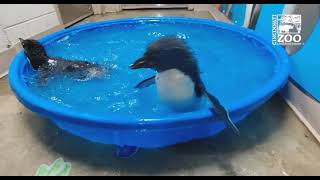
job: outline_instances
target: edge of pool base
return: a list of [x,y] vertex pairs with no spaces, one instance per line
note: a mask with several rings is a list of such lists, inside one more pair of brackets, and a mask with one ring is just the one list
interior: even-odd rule
[[[110,116],[110,121],[104,123],[105,116],[102,120],[99,116],[90,115],[68,110],[68,111],[59,106],[42,99],[32,93],[20,76],[28,71],[24,54],[20,51],[16,56],[10,66],[9,77],[9,83],[18,100],[29,109],[45,118],[50,120],[59,127],[75,135],[94,142],[117,145],[117,155],[120,157],[129,157],[137,152],[138,148],[156,148],[208,137],[216,134],[227,128],[222,120],[216,120],[209,110],[192,113],[175,117],[144,121],[144,120],[134,123],[122,117],[123,122],[116,122],[117,118]],[[231,119],[236,123],[244,119],[249,113],[268,100],[285,85],[288,79],[288,57],[283,48],[279,47],[273,47],[269,44],[261,37],[255,34],[254,31],[228,24],[207,19],[178,17],[144,17],[142,18],[129,18],[91,23],[85,24],[51,34],[40,39],[39,42],[46,43],[59,38],[69,33],[95,28],[122,23],[137,23],[141,21],[151,21],[168,22],[177,21],[182,23],[189,22],[210,25],[217,28],[222,28],[242,34],[257,41],[267,48],[270,52],[275,54],[275,61],[277,61],[278,71],[261,89],[232,106],[228,107]]]
[[[144,129],[137,132],[136,129],[121,130],[115,131],[114,129],[110,130],[110,129],[101,127],[99,131],[93,127],[83,126],[76,124],[66,122],[68,121],[55,120],[51,120],[55,125],[69,133],[87,140],[94,142],[103,144],[116,145],[116,151],[115,155],[120,158],[129,158],[136,154],[141,148],[149,149],[158,148],[162,148],[181,143],[189,142],[194,140],[212,137],[217,134],[225,130],[230,130],[226,126],[222,120],[216,120],[212,118],[209,118],[206,120],[211,122],[210,125],[206,124],[207,125],[200,124],[191,126],[177,127],[180,130],[178,135],[176,129],[170,129],[165,132],[157,130],[149,131]],[[250,111],[234,112],[230,113],[231,120],[236,124],[237,124],[253,111],[257,107],[252,107]],[[274,95],[272,94],[267,98],[255,106],[258,106],[264,103]],[[146,141],[150,141],[150,139],[155,139],[154,144],[150,144],[150,143],[146,146],[144,142]],[[170,130],[174,132],[175,134],[171,134]],[[280,87],[282,88],[285,84]],[[241,135],[241,128],[240,133]]]

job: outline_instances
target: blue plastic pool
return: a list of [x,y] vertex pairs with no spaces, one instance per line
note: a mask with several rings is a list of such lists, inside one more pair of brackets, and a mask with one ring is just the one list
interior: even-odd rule
[[82,82],[73,80],[67,77],[52,77],[46,86],[39,86],[34,80],[37,74],[30,66],[23,52],[18,53],[10,67],[9,78],[10,84],[12,89],[21,103],[31,110],[46,118],[51,120],[61,128],[76,135],[99,143],[134,146],[146,148],[162,147],[178,143],[211,136],[223,130],[225,126],[221,120],[215,119],[205,100],[200,108],[190,112],[172,112],[159,102],[155,87],[151,87],[139,90],[133,88],[140,81],[155,73],[150,70],[130,70],[129,65],[143,54],[148,43],[167,35],[173,35],[186,40],[198,60],[201,71],[201,76],[208,90],[217,96],[229,111],[232,119],[236,123],[241,120],[249,113],[267,100],[286,83],[288,76],[288,57],[281,47],[273,46],[252,31],[241,27],[207,19],[202,19],[175,17],[146,17],[114,20],[80,25],[43,37],[39,41],[44,44],[49,55],[69,59],[85,60],[95,62],[108,67],[110,71],[105,78]]

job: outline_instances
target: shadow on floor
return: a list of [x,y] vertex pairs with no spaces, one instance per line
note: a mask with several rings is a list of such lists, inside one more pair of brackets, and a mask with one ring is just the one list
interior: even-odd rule
[[[270,100],[248,116],[247,118],[238,124],[241,134],[238,138],[230,131],[225,131],[213,137],[181,144],[159,149],[144,149],[140,151],[133,157],[129,159],[120,159],[115,156],[115,147],[110,145],[104,145],[88,141],[72,135],[58,128],[54,125],[47,121],[34,117],[34,114],[26,110],[25,116],[29,120],[21,121],[27,125],[39,141],[46,145],[49,151],[54,151],[60,154],[64,157],[78,163],[86,163],[94,168],[115,171],[121,170],[121,172],[133,173],[137,174],[142,173],[146,174],[163,173],[170,173],[178,170],[189,169],[196,167],[214,164],[219,168],[224,170],[228,176],[236,174],[232,167],[231,162],[232,154],[247,150],[260,144],[274,132],[279,130],[286,119],[284,117],[288,109],[286,105],[279,95],[275,95]],[[29,115],[33,118],[28,118]]]

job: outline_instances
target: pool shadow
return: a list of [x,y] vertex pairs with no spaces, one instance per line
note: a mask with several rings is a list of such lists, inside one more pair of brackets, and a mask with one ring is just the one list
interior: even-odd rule
[[241,134],[240,136],[235,136],[232,131],[227,130],[213,137],[180,144],[164,148],[156,149],[143,149],[130,159],[123,159],[115,157],[115,146],[99,144],[91,142],[70,134],[58,128],[48,121],[39,120],[22,121],[27,123],[31,130],[39,140],[47,147],[49,151],[55,151],[75,163],[87,164],[99,170],[114,172],[121,172],[122,175],[129,174],[167,174],[181,172],[185,174],[192,173],[192,168],[204,166],[213,165],[224,171],[226,175],[237,175],[231,164],[232,154],[241,152],[250,149],[264,142],[273,132],[281,130],[281,126],[287,119],[285,118],[288,108],[279,95],[275,95],[267,102],[251,114],[243,121],[238,124]]

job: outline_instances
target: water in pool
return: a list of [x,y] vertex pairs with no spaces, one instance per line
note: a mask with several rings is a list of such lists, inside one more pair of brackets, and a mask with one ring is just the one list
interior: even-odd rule
[[[85,60],[107,66],[110,70],[106,77],[102,79],[93,79],[89,81],[76,81],[64,76],[53,76],[46,86],[40,86],[30,78],[29,86],[35,92],[44,98],[60,105],[82,112],[104,115],[113,114],[131,116],[142,118],[154,118],[167,116],[175,112],[168,110],[159,100],[155,86],[150,87],[140,90],[133,88],[138,82],[155,74],[152,70],[143,69],[139,70],[132,70],[128,68],[131,63],[143,55],[148,44],[166,35],[175,35],[179,38],[185,39],[198,61],[201,72],[201,76],[208,90],[218,98],[227,107],[231,104],[253,93],[272,77],[276,68],[274,58],[271,53],[251,39],[245,38],[239,34],[205,25],[172,23],[154,22],[125,25],[107,26],[95,29],[70,34],[44,46],[49,56],[73,60]],[[204,101],[202,109],[210,106]]]

